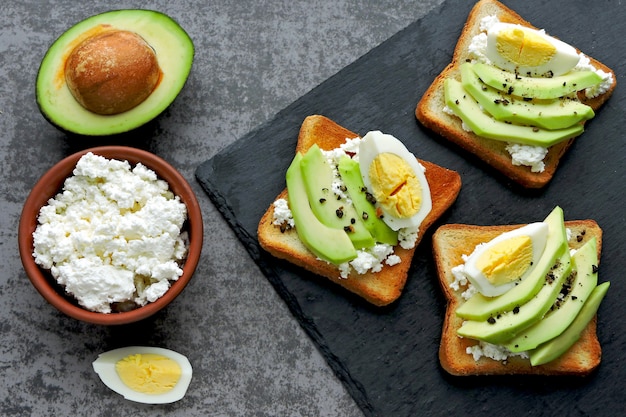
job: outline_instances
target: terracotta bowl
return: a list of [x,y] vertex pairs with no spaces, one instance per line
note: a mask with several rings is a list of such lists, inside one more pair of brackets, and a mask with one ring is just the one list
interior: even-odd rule
[[[203,240],[203,224],[201,210],[194,193],[188,183],[180,173],[163,159],[146,151],[134,148],[121,146],[103,146],[84,150],[67,157],[55,165],[41,177],[32,190],[24,205],[19,224],[18,239],[20,255],[25,270],[32,284],[49,303],[68,316],[90,323],[105,325],[115,325],[131,323],[144,319],[156,313],[175,299],[190,281],[200,257]],[[65,294],[64,288],[58,285],[50,273],[36,264],[33,255],[33,233],[37,226],[37,219],[40,208],[60,191],[66,178],[70,176],[80,157],[88,152],[111,159],[127,160],[132,166],[139,162],[156,172],[158,177],[168,182],[170,189],[187,205],[188,217],[185,227],[189,234],[189,243],[188,254],[183,267],[183,275],[171,285],[170,289],[161,297],[155,301],[130,311],[106,313],[93,312],[83,308],[72,297]]]

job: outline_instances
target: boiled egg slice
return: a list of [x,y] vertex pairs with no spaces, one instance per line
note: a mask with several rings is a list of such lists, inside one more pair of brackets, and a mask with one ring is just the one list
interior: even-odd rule
[[486,55],[495,66],[508,71],[515,72],[523,76],[555,76],[567,73],[578,64],[580,57],[575,48],[549,35],[542,31],[515,24],[497,22],[487,30],[487,44]]
[[431,210],[432,204],[429,186],[424,173],[424,168],[402,142],[393,136],[379,131],[371,131],[364,136],[359,146],[359,162],[361,175],[368,192],[374,196],[377,211],[382,219],[391,229],[396,230],[403,228],[418,228],[421,223]]
[[489,297],[501,295],[515,286],[530,273],[539,260],[545,248],[548,234],[548,225],[543,222],[536,222],[504,233],[486,243],[477,246],[471,255],[466,259],[463,270],[464,274],[477,290],[483,295]]
[[156,404],[171,403],[182,399],[186,392],[192,377],[192,368],[187,358],[181,354],[164,348],[131,346],[113,350],[100,354],[93,364],[93,368],[104,384],[112,390],[129,400],[141,403]]

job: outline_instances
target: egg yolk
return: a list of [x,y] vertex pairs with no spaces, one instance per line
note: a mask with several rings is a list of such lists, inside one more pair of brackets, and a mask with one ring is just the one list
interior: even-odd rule
[[418,212],[422,202],[422,188],[420,182],[411,168],[405,160],[396,154],[390,153],[380,153],[372,162],[369,168],[369,176],[372,188],[372,194],[385,211],[398,218],[407,218],[413,216]]
[[156,395],[165,393],[173,389],[180,379],[182,372],[181,368],[177,362],[164,356],[156,354],[134,354],[125,357],[116,363],[116,370],[123,383],[133,390],[139,392]]
[[497,243],[478,258],[476,264],[477,268],[482,271],[488,281],[493,285],[498,285],[507,283],[519,279],[531,265],[533,256],[532,241],[530,237],[526,235],[511,238]]
[[556,53],[556,49],[551,43],[532,31],[527,31],[517,28],[512,28],[500,31],[497,36],[496,47],[499,54],[510,61],[516,64],[528,66],[538,66],[550,61]]

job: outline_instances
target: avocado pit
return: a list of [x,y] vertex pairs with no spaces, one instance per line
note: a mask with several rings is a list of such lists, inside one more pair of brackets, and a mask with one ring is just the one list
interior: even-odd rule
[[[45,119],[64,133],[92,137],[97,136],[101,137],[125,133],[144,125],[158,116],[173,103],[185,84],[191,71],[194,57],[193,41],[181,26],[169,16],[157,11],[141,9],[124,9],[105,12],[87,18],[73,25],[60,35],[50,46],[42,59],[37,75],[36,92],[37,105]],[[105,63],[114,61],[115,65],[105,71]]]
[[122,113],[135,107],[144,101],[154,90],[161,78],[161,70],[154,50],[143,38],[136,33],[124,30],[110,30],[87,38],[73,49],[65,64],[65,79],[72,96],[86,109],[99,115],[112,115]]

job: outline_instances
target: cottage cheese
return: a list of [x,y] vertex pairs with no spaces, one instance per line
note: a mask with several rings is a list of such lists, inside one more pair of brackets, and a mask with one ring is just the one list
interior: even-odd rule
[[595,86],[585,89],[585,95],[589,98],[593,98],[603,94],[608,91],[613,83],[613,73],[608,73],[600,69],[596,69],[591,63],[590,59],[585,55],[581,53],[580,56],[580,61],[574,69],[575,71],[590,70],[594,71],[601,76],[603,81],[599,84]]
[[528,352],[522,352],[514,353],[502,346],[492,344],[481,341],[477,344],[466,348],[466,353],[472,355],[474,360],[477,361],[483,356],[496,361],[506,361],[510,357],[518,356],[522,358],[528,358]]
[[287,227],[291,228],[295,227],[295,223],[290,209],[287,200],[283,198],[276,200],[273,204],[274,208],[273,217],[273,224],[278,226],[287,225]]
[[513,165],[517,166],[522,165],[528,166],[531,168],[531,172],[543,172],[545,168],[544,159],[548,152],[547,148],[539,146],[526,145],[514,143],[507,143],[506,149],[511,156]]
[[34,257],[37,264],[50,271],[59,284],[65,287],[66,292],[73,295],[82,306],[91,311],[111,313],[113,303],[132,302],[139,306],[155,301],[169,289],[171,281],[177,280],[182,274],[181,264],[187,253],[187,234],[181,231],[187,216],[186,206],[170,191],[167,183],[157,178],[157,174],[140,163],[133,167],[126,161],[111,160],[87,152],[78,162],[71,177],[66,179],[62,191],[41,208],[38,219],[38,225],[34,233]]
[[347,278],[351,270],[353,270],[358,274],[364,274],[370,271],[375,273],[380,272],[385,264],[392,266],[401,262],[401,260],[394,252],[393,246],[379,243],[370,248],[362,250],[357,250],[357,257],[351,261],[344,263],[339,266],[341,278]]

